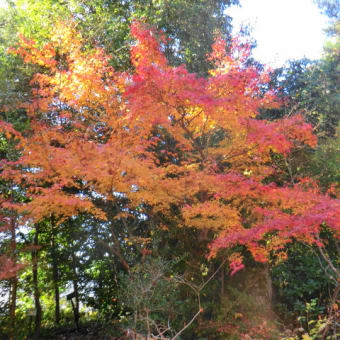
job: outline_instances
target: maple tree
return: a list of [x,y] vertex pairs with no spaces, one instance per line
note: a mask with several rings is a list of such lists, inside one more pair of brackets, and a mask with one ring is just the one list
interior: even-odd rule
[[[226,42],[217,37],[209,59],[215,66],[206,80],[190,73],[183,67],[170,67],[160,47],[166,40],[140,22],[135,22],[130,29],[137,43],[131,48],[131,61],[134,67],[134,73],[116,72],[109,64],[109,58],[100,47],[86,52],[82,47],[82,39],[70,21],[67,25],[58,24],[50,42],[40,49],[34,42],[22,37],[20,46],[11,52],[22,56],[25,62],[39,65],[45,71],[35,74],[31,82],[32,90],[30,101],[22,103],[31,120],[31,132],[26,136],[21,136],[15,131],[22,154],[18,162],[4,161],[2,175],[24,187],[29,202],[18,204],[4,203],[5,208],[18,210],[25,219],[36,222],[53,217],[59,224],[84,212],[112,224],[116,254],[128,269],[128,264],[121,251],[119,241],[114,234],[114,223],[125,220],[134,210],[143,219],[150,219],[163,228],[168,228],[165,221],[170,219],[180,226],[193,227],[205,234],[212,232],[215,238],[210,245],[210,257],[216,256],[220,249],[243,245],[257,261],[264,262],[273,254],[284,256],[284,246],[293,238],[312,244],[322,244],[318,233],[327,225],[336,238],[340,238],[340,201],[320,192],[316,183],[307,178],[279,186],[270,180],[277,171],[271,159],[274,153],[286,158],[293,149],[315,146],[317,142],[310,125],[299,115],[272,122],[256,119],[258,108],[279,106],[272,92],[263,90],[269,79],[268,74],[248,65],[249,47],[234,38],[227,54]],[[233,253],[230,258],[232,274],[243,267],[241,253]],[[147,239],[141,238],[137,240],[145,250]],[[9,128],[1,124],[3,132]]]

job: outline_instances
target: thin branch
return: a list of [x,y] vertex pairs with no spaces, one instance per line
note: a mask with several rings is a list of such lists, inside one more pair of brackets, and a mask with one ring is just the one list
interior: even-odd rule
[[199,292],[211,281],[223,266],[227,261],[228,259],[226,258],[220,265],[215,272],[211,275],[207,281],[202,284],[199,288]]
[[288,160],[286,156],[284,156],[284,161],[288,171],[290,177],[291,183],[294,185],[295,184],[293,175],[290,163],[289,164]]
[[199,310],[190,321],[187,325],[180,330],[172,339],[171,337],[171,340],[175,340],[176,339],[190,326],[203,310],[200,308]]
[[333,271],[337,278],[339,278],[340,277],[340,273],[338,269],[337,268],[336,269],[334,265],[327,255],[323,252],[322,247],[318,245],[318,249],[321,255],[328,264]]

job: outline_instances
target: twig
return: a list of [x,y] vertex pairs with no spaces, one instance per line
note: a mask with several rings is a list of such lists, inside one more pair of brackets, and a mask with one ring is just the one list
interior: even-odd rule
[[202,311],[201,307],[199,310],[190,321],[187,325],[180,330],[173,338],[170,339],[173,340],[174,340],[178,338],[185,330],[186,329],[188,328],[199,315]]
[[215,276],[227,261],[227,257],[220,265],[217,269],[209,278],[209,279],[205,282],[199,287],[199,291],[201,291]]

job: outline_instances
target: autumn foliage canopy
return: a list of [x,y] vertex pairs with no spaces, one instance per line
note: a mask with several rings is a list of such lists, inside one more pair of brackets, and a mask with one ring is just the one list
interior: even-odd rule
[[[320,192],[316,183],[305,177],[298,182],[276,183],[272,180],[278,170],[272,160],[274,154],[283,159],[294,150],[306,147],[313,148],[317,142],[310,125],[306,123],[300,114],[278,121],[257,120],[258,109],[280,105],[268,88],[268,73],[260,71],[248,62],[249,48],[234,38],[229,47],[223,39],[217,38],[208,57],[212,65],[209,77],[201,78],[189,73],[183,66],[171,67],[161,51],[166,40],[140,22],[135,22],[130,29],[136,42],[131,49],[132,72],[117,72],[109,65],[109,58],[101,48],[86,50],[82,44],[82,38],[72,25],[56,25],[52,40],[41,49],[32,41],[21,38],[20,46],[10,51],[23,58],[26,63],[38,65],[41,70],[31,81],[31,98],[20,106],[26,109],[31,120],[31,130],[23,137],[2,122],[1,128],[9,137],[21,140],[17,146],[22,155],[19,161],[2,163],[2,176],[23,187],[28,198],[27,203],[2,202],[6,208],[19,211],[24,220],[37,221],[53,216],[60,223],[80,213],[87,213],[103,220],[113,218],[99,202],[109,202],[114,206],[124,197],[126,204],[114,218],[137,211],[145,218],[152,220],[161,228],[169,228],[168,220],[180,227],[188,227],[213,236],[209,248],[211,257],[217,256],[220,250],[241,245],[250,252],[257,261],[266,262],[271,255],[285,256],[283,252],[286,243],[294,239],[312,244],[321,242],[319,238],[320,229],[328,227],[335,237],[340,238],[340,201]],[[236,252],[229,256],[232,272],[242,268],[242,255]]]

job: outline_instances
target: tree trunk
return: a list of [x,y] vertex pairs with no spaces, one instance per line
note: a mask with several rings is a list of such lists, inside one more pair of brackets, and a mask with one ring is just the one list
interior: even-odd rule
[[249,331],[254,324],[260,326],[274,338],[279,330],[277,328],[277,317],[272,306],[272,299],[273,295],[272,288],[272,281],[271,279],[268,265],[258,264],[246,267],[238,272],[233,276],[229,276],[226,282],[225,300],[226,306],[233,306],[238,313],[240,313],[240,319],[235,321],[245,329]]
[[115,233],[113,222],[110,223],[111,228],[111,232],[112,240],[114,244],[114,248],[113,251],[115,255],[119,258],[121,263],[126,271],[128,272],[130,271],[130,267],[123,255],[123,253],[118,239]]
[[16,277],[15,277],[11,279],[10,302],[10,313],[9,311],[10,317],[10,329],[9,340],[14,340],[15,338],[14,334],[15,332],[15,327],[16,309],[16,305],[17,289],[17,285],[18,281]]
[[224,265],[221,269],[220,276],[221,274],[221,301],[222,303],[225,293],[225,267]]
[[[15,328],[16,308],[17,288],[18,280],[16,274],[10,281],[11,286],[10,291],[10,304],[9,308],[10,322],[10,329],[9,340],[14,340],[15,336]],[[16,235],[15,230],[16,228],[15,219],[13,216],[11,219],[10,232],[11,230],[11,241],[10,245],[11,257],[13,261],[13,265],[15,266],[17,261],[16,250]]]
[[[78,331],[80,330],[79,323],[80,316],[79,313],[79,294],[78,289],[77,270],[77,263],[75,254],[73,250],[72,251],[72,263],[73,277],[73,282],[75,298],[75,306],[73,306],[74,310],[74,317],[76,326]],[[73,303],[71,299],[72,305]]]
[[36,314],[35,318],[34,339],[39,339],[42,317],[42,310],[40,300],[40,292],[38,284],[38,257],[39,235],[39,230],[37,225],[35,229],[34,242],[34,247],[35,247],[32,253],[32,268],[33,280],[34,298]]
[[60,303],[59,282],[59,274],[58,267],[57,254],[55,240],[55,234],[54,227],[52,224],[51,250],[52,260],[53,280],[54,289],[55,305],[55,324],[59,326],[60,320]]

